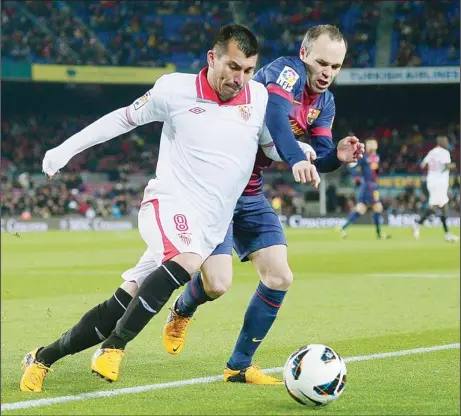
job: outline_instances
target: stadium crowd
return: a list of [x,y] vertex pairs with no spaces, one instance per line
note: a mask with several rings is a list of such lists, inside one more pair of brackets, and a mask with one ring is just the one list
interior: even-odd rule
[[183,66],[191,67],[196,59],[202,58],[209,40],[224,21],[233,21],[228,2],[192,1],[187,2],[177,1],[125,1],[29,1],[23,2],[7,1],[2,11],[2,57],[17,60],[24,59],[38,63],[132,66],[162,66],[170,62]]
[[[2,58],[40,63],[133,66],[161,66],[171,62],[182,68],[194,68],[204,59],[208,41],[222,23],[233,21],[236,12],[245,16],[248,25],[254,29],[262,41],[261,64],[266,63],[281,55],[297,54],[302,36],[309,25],[327,23],[339,25],[346,36],[349,44],[349,51],[344,67],[369,67],[374,65],[376,32],[380,16],[379,1],[338,1],[326,3],[318,0],[269,2],[244,1],[232,6],[238,10],[232,11],[230,2],[193,1],[83,1],[28,1],[23,2],[13,1],[4,2],[2,13]],[[439,65],[459,65],[459,2],[445,1],[436,2],[402,1],[397,4],[394,20],[391,63],[400,66]]]
[[[124,135],[117,139],[92,148],[74,158],[66,168],[67,173],[60,176],[58,182],[53,181],[43,185],[35,185],[29,174],[41,172],[41,161],[46,150],[57,145],[92,121],[95,116],[71,117],[34,115],[25,119],[18,116],[3,118],[1,126],[2,139],[2,193],[1,215],[22,215],[24,212],[43,217],[73,213],[90,216],[94,215],[109,216],[129,215],[135,211],[142,194],[142,187],[127,188],[128,175],[135,173],[151,175],[156,162],[161,128],[161,123],[149,124]],[[431,127],[421,128],[417,125],[394,126],[380,122],[370,121],[371,127],[350,132],[351,121],[339,118],[337,122],[337,138],[353,133],[365,140],[369,137],[378,138],[381,161],[380,174],[421,174],[419,163],[433,144],[437,134],[448,134],[451,142],[455,143],[453,156],[459,167],[459,123],[452,123],[442,129]],[[285,214],[300,213],[309,202],[305,193],[285,179],[285,175],[279,174],[265,189],[278,212]],[[420,196],[408,190],[395,199],[384,200],[385,207],[392,210],[417,210],[425,201],[424,194]],[[327,189],[328,212],[348,212],[354,204],[354,198],[337,195],[336,189]],[[107,174],[107,182],[96,185],[83,183],[80,174],[84,171]],[[287,165],[274,162],[268,172],[287,172]],[[455,185],[452,209],[459,209],[459,196]],[[347,168],[343,172],[347,177]]]
[[91,187],[83,182],[80,174],[64,173],[52,181],[42,185],[35,184],[28,173],[22,173],[12,180],[2,172],[1,181],[2,189],[1,216],[16,216],[28,220],[31,216],[43,218],[48,218],[52,216],[69,215],[81,215],[91,219],[96,216],[117,218],[128,215],[137,215],[139,202],[142,198],[143,187],[133,188],[127,187],[124,179],[108,184]]
[[[310,195],[290,186],[276,186],[272,185],[266,185],[266,194],[277,213],[285,215],[295,215],[309,216],[308,207],[310,202]],[[404,188],[395,196],[380,196],[386,213],[395,215],[402,214],[420,214],[422,209],[428,203],[428,194],[425,182],[423,180],[421,190],[411,186]],[[326,190],[326,210],[328,214],[346,214],[353,210],[357,201],[355,195],[338,193],[338,189],[331,183]],[[449,211],[456,213],[460,211],[461,207],[460,186],[459,178],[456,178],[449,191],[450,196],[449,207]]]
[[459,65],[460,61],[459,51],[460,47],[460,14],[459,1],[440,1],[436,2],[420,1],[404,1],[397,2],[393,32],[393,45],[392,61],[395,66],[427,66],[450,65]]
[[[130,215],[137,215],[139,207],[139,202],[142,198],[144,186],[129,187],[126,180],[123,176],[117,181],[110,183],[89,184],[83,182],[80,174],[70,173],[61,174],[54,180],[41,185],[35,184],[28,173],[23,173],[11,181],[3,171],[1,178],[1,217],[15,216],[28,219],[32,216],[43,218],[65,215],[79,215],[89,218],[97,216],[108,218],[117,218]],[[265,193],[278,214],[289,215],[307,215],[307,209],[312,193],[303,192],[302,188],[293,186],[281,179],[265,185]],[[427,190],[423,181],[421,192],[411,186],[404,188],[396,197],[382,197],[383,203],[386,213],[399,214],[419,213],[428,200]],[[350,212],[356,203],[354,196],[339,194],[334,185],[329,185],[326,192],[327,213],[332,214],[342,214]],[[457,178],[450,189],[451,197],[449,208],[454,212],[459,212],[461,207],[459,178]]]
[[262,2],[246,1],[247,18],[249,23],[261,37],[263,48],[261,52],[263,63],[269,62],[279,55],[297,55],[299,46],[305,33],[305,28],[310,25],[327,23],[337,25],[341,28],[347,39],[349,47],[349,52],[344,63],[344,67],[369,67],[374,65],[374,55],[376,35],[376,28],[380,13],[379,7],[373,2],[356,1],[352,2],[346,1],[337,1],[326,4],[321,1],[300,1]]
[[[339,117],[335,124],[335,137],[344,137],[352,133],[364,140],[372,136],[378,140],[382,174],[411,174],[420,172],[419,163],[433,145],[436,135],[446,134],[454,145],[453,157],[459,165],[459,140],[460,130],[459,121],[438,127],[433,124],[422,126],[415,124],[393,125],[388,119],[376,120],[369,120],[364,127],[351,130],[352,120]],[[31,115],[26,118],[20,116],[4,117],[1,122],[2,143],[2,167],[19,173],[24,172],[36,173],[41,172],[41,158],[46,150],[57,145],[95,120],[95,115],[64,116],[57,114],[53,115]],[[162,124],[152,123],[121,136],[116,140],[108,142],[90,149],[83,155],[77,155],[68,166],[68,170],[74,172],[85,170],[92,172],[104,172],[109,174],[111,180],[118,178],[120,170],[126,173],[150,173],[155,165]],[[287,170],[286,164],[275,162],[269,170]]]
[[[179,69],[201,67],[209,41],[221,24],[231,21],[240,14],[259,36],[262,46],[260,63],[264,64],[282,55],[297,55],[300,42],[308,25],[327,23],[338,25],[347,37],[349,48],[344,67],[369,67],[375,64],[376,30],[381,17],[380,1],[337,1],[326,3],[318,0],[267,2],[245,0],[237,3],[187,0],[149,1],[3,1],[2,8],[2,59],[40,63],[160,67],[172,61]],[[31,215],[43,217],[73,213],[88,216],[121,216],[135,212],[142,193],[142,187],[129,188],[128,174],[151,174],[156,164],[161,128],[160,122],[143,126],[117,139],[90,149],[74,158],[59,179],[42,185],[34,183],[30,174],[41,173],[41,161],[46,150],[57,145],[104,113],[97,112],[49,111],[16,112],[13,108],[1,121],[2,146],[1,163],[2,198],[1,215]],[[459,122],[437,123],[440,113],[427,119],[416,110],[405,119],[422,121],[417,123],[395,121],[389,113],[390,107],[382,110],[387,117],[352,120],[351,114],[344,114],[344,104],[334,123],[334,138],[343,137],[352,133],[364,140],[369,137],[378,138],[381,159],[380,174],[421,174],[419,163],[440,134],[447,135],[454,146],[452,155],[459,168]],[[393,27],[391,64],[399,66],[442,65],[459,65],[459,1],[401,1],[396,4]],[[278,212],[283,214],[302,213],[309,201],[309,194],[285,182],[286,165],[274,162],[268,172],[276,173],[274,181],[266,185],[266,192]],[[418,210],[426,200],[425,194],[408,188],[396,198],[384,199],[385,208],[393,212]],[[334,185],[327,188],[327,206],[329,212],[348,212],[355,202],[353,197],[339,195]],[[83,182],[80,172],[105,173],[107,182],[94,184]],[[452,208],[459,209],[459,181],[453,188]],[[46,91],[27,101],[36,101],[35,108]],[[397,102],[392,115],[403,113]],[[343,168],[343,177],[348,178],[347,169]],[[357,97],[346,100],[356,102]]]
[[[59,144],[72,135],[76,133],[95,120],[95,115],[64,116],[55,114],[56,115],[31,115],[26,118],[22,117],[3,118],[1,122],[1,130],[3,139],[2,148],[2,168],[17,173],[27,172],[34,173],[41,172],[41,161],[45,151]],[[151,172],[156,163],[159,142],[162,125],[158,123],[151,123],[122,136],[116,140],[105,143],[90,149],[83,155],[77,155],[68,166],[68,171],[75,172],[85,170],[92,172],[104,172],[108,174],[110,180],[117,179],[121,173]]]

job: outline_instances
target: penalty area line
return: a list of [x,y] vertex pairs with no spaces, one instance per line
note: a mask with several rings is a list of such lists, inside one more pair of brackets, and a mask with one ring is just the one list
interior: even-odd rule
[[[147,385],[100,391],[84,393],[76,395],[72,395],[15,402],[1,404],[1,412],[14,410],[35,408],[54,405],[62,403],[83,401],[93,399],[131,394],[137,394],[153,390],[160,390],[186,386],[191,385],[212,383],[223,379],[221,374],[216,376],[202,377],[170,382],[151,384]],[[461,348],[459,343],[441,345],[389,352],[385,353],[378,353],[345,358],[345,363],[354,362],[366,361],[393,357],[399,357],[408,355],[428,353],[430,352]],[[263,370],[266,373],[278,373],[282,371],[284,367],[276,367]]]

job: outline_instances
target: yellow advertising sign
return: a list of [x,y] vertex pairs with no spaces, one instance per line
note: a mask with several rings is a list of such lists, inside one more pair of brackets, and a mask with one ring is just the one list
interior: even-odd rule
[[[377,183],[380,188],[405,188],[411,186],[417,188],[421,188],[421,183],[425,180],[423,176],[417,176],[391,175],[387,176],[383,175],[384,176],[378,177]],[[455,181],[455,176],[450,176],[450,185],[453,185]]]
[[174,64],[168,64],[162,68],[134,67],[93,66],[32,64],[32,77],[33,81],[53,82],[83,83],[126,84],[142,84],[151,85],[162,75],[174,72],[176,68]]

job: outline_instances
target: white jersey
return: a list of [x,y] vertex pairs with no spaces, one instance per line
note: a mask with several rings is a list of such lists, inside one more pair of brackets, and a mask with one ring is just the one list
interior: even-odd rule
[[431,183],[437,183],[448,187],[449,183],[449,169],[445,165],[451,162],[450,152],[446,149],[438,146],[428,152],[422,163],[426,164],[428,168],[427,179],[428,184]]
[[55,174],[76,154],[96,144],[104,142],[145,124],[156,121],[164,123],[161,139],[156,178],[151,180],[145,190],[143,202],[164,197],[174,206],[173,200],[179,201],[175,206],[180,206],[182,201],[187,201],[191,217],[210,239],[209,244],[219,244],[224,237],[233,215],[234,206],[248,182],[254,165],[258,145],[262,145],[267,156],[280,161],[264,121],[268,95],[266,88],[256,81],[250,81],[234,99],[222,103],[207,81],[207,67],[197,75],[176,73],[162,76],[148,92],[128,107],[119,109],[101,118],[67,140],[59,146],[47,152],[43,162],[43,171],[49,175]]
[[[164,123],[161,138],[156,178],[149,181],[138,216],[138,229],[148,247],[146,258],[150,264],[160,264],[183,252],[191,252],[199,254],[203,260],[208,257],[217,245],[222,242],[232,218],[235,205],[248,182],[255,162],[258,145],[262,147],[266,156],[274,160],[281,161],[264,122],[268,94],[266,88],[260,83],[251,80],[240,93],[230,101],[222,102],[207,81],[206,68],[197,75],[174,73],[161,77],[150,91],[126,108],[121,108],[106,115],[71,137],[59,146],[46,152],[43,162],[43,171],[49,176],[53,176],[79,152],[128,132],[141,125],[156,121]],[[310,146],[299,143],[304,153],[315,153]],[[135,272],[126,276],[139,278],[139,273]]]
[[144,194],[143,203],[161,194],[174,195],[191,203],[199,212],[199,216],[208,227],[216,227],[225,231],[232,218],[234,207],[250,178],[259,144],[264,144],[264,119],[268,96],[267,91],[262,84],[251,81],[239,95],[231,101],[222,104],[207,82],[204,70],[198,75],[176,73],[162,76],[148,93],[127,108],[127,118],[133,127],[155,121],[164,122],[155,179],[150,180]]

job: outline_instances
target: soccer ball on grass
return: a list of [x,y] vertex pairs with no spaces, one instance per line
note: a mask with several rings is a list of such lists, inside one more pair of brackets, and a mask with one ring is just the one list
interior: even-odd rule
[[325,406],[338,398],[343,392],[345,387],[347,370],[344,360],[330,347],[319,344],[312,344],[303,347],[294,352],[288,359],[284,367],[283,376],[285,385],[290,396],[300,404],[312,407]]

